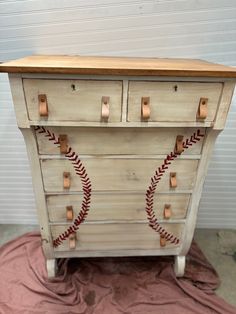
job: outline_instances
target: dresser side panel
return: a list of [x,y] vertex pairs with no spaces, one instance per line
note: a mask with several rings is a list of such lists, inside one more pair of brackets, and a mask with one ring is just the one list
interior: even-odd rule
[[39,221],[42,238],[42,244],[45,255],[47,259],[53,258],[54,253],[53,248],[51,235],[48,223],[49,219],[47,211],[46,199],[45,198],[42,177],[41,168],[38,156],[36,140],[33,130],[29,129],[21,128],[21,131],[24,137],[26,145],[29,161],[31,170],[33,187],[35,196],[37,212]]
[[182,244],[180,251],[180,255],[186,255],[190,247],[192,241],[195,228],[198,210],[199,204],[201,197],[202,191],[210,160],[211,155],[213,150],[216,139],[220,131],[216,130],[209,129],[204,142],[201,159],[199,161],[195,183],[190,201],[186,223],[183,233],[181,242]]
[[22,81],[22,78],[20,74],[9,74],[9,78],[11,91],[12,95],[15,112],[16,117],[18,126],[20,128],[28,128],[30,127],[29,123],[27,110],[24,93]]
[[224,129],[227,117],[231,103],[234,91],[235,85],[235,81],[227,81],[229,82],[225,82],[219,103],[218,109],[213,129],[220,130]]

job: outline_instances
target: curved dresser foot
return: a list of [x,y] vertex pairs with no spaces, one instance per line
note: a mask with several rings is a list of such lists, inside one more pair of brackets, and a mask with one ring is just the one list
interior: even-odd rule
[[175,256],[174,270],[176,275],[176,277],[182,277],[184,275],[185,267],[186,257],[184,256]]
[[48,278],[52,278],[56,276],[57,267],[56,260],[57,259],[48,259],[46,262],[47,271],[48,275]]

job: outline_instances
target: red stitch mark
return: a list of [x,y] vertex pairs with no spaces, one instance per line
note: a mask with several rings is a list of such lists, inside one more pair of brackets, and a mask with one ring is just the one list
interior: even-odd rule
[[[74,168],[77,175],[79,175],[82,183],[83,199],[81,209],[78,215],[74,220],[72,225],[70,225],[64,233],[60,234],[57,238],[53,240],[53,247],[57,247],[65,240],[69,237],[69,235],[79,229],[79,226],[85,219],[87,217],[90,206],[91,200],[91,182],[81,161],[78,155],[73,151],[71,147],[68,147],[65,157],[72,162]],[[51,141],[53,140],[55,145],[59,144],[59,138],[56,137],[54,133],[47,130],[42,126],[36,126],[35,129],[39,134],[43,134]]]
[[[166,231],[158,222],[153,209],[153,199],[157,184],[158,184],[166,170],[172,162],[173,160],[177,158],[180,154],[176,154],[172,152],[168,154],[164,160],[162,165],[156,170],[154,175],[151,179],[151,183],[146,192],[146,209],[147,217],[149,222],[149,226],[156,232],[165,237],[166,240],[177,245],[178,244],[180,240],[172,234]],[[199,128],[196,133],[194,132],[191,137],[184,142],[183,143],[183,149],[187,149],[198,141],[203,137],[204,137],[204,134],[201,134]]]

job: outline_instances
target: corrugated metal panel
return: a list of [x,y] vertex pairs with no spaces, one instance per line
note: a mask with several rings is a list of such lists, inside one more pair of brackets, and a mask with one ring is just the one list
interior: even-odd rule
[[[128,1],[118,0],[83,1],[79,0],[56,1],[36,0],[12,0],[0,2],[0,60],[4,61],[32,54],[73,54],[96,55],[173,57],[200,58],[215,62],[236,66],[236,0],[148,0],[144,1],[132,0]],[[29,166],[22,136],[16,125],[9,85],[6,75],[2,74],[0,78],[0,145],[1,149],[0,160],[0,223],[37,223]],[[236,98],[233,103],[229,116],[226,129],[219,137],[214,151],[205,185],[198,218],[198,227],[215,227],[236,228],[236,178]]]

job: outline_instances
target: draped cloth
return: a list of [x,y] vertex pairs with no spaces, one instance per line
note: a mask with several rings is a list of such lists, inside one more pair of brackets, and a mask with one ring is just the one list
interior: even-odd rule
[[236,314],[236,309],[215,294],[213,290],[217,288],[220,283],[216,272],[206,259],[194,241],[187,257],[186,269],[184,278],[176,278],[173,269],[173,257],[114,257],[58,259],[58,273],[56,278],[48,279],[46,269],[44,255],[42,251],[40,234],[36,232],[30,232],[7,243],[0,248],[0,314],[12,313],[23,314],[70,314],[94,314],[147,314],[206,314],[211,313]]

